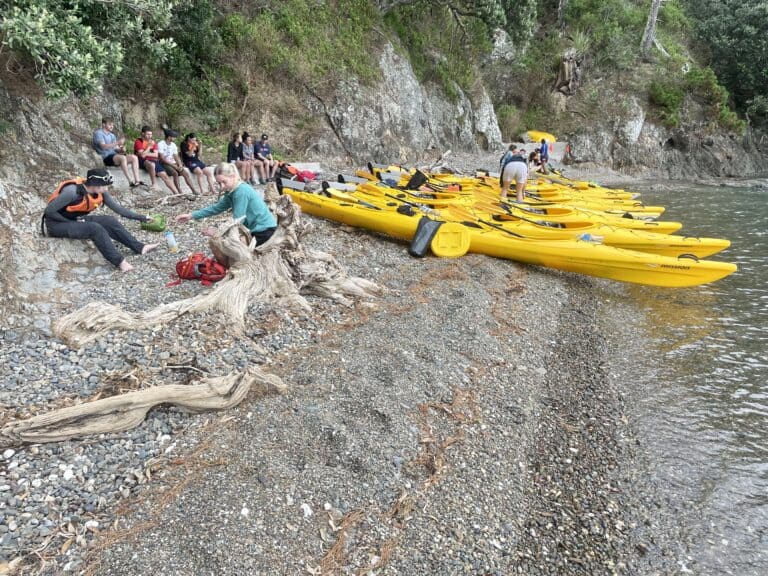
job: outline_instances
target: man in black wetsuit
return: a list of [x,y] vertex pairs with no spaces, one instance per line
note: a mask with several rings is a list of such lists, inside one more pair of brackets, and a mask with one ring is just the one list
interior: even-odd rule
[[105,259],[124,272],[132,271],[133,267],[118,250],[112,241],[114,239],[139,254],[145,254],[155,249],[159,245],[140,243],[114,216],[92,214],[102,203],[122,217],[145,222],[150,221],[150,217],[137,214],[121,206],[108,192],[108,187],[114,181],[106,169],[92,169],[87,172],[87,178],[62,182],[49,200],[43,216],[44,225],[49,236],[63,238],[92,240]]

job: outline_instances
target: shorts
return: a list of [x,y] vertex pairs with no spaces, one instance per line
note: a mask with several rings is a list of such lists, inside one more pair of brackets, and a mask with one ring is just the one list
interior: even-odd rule
[[185,166],[191,171],[194,172],[199,167],[202,171],[207,167],[202,161],[196,158],[184,161]]
[[139,158],[139,167],[146,170],[146,163],[148,162],[154,164],[155,168],[155,173],[157,174],[161,173],[165,171],[162,164],[157,160],[150,159],[150,160]]
[[513,181],[517,184],[525,184],[527,181],[528,170],[526,164],[519,162],[509,162],[504,168],[502,175],[502,182],[509,183]]
[[172,176],[177,175],[182,175],[184,169],[180,166],[166,162],[162,162],[162,166],[167,173]]
[[103,162],[105,166],[111,167],[115,167],[119,165],[115,163],[115,158],[116,154],[112,154],[103,158]]

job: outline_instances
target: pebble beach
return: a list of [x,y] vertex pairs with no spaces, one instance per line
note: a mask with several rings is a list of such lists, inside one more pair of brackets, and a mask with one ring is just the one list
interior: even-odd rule
[[[48,444],[2,447],[0,465],[0,574],[196,575],[289,574],[489,574],[676,574],[679,568],[679,539],[644,484],[643,456],[625,409],[633,397],[631,348],[642,347],[641,327],[621,284],[471,254],[458,259],[412,258],[403,242],[307,216],[314,225],[305,242],[334,256],[350,274],[376,282],[383,290],[379,297],[347,307],[310,295],[311,312],[292,313],[262,303],[250,306],[247,333],[238,335],[214,312],[184,316],[176,322],[127,332],[114,331],[81,348],[72,348],[51,334],[49,321],[93,301],[105,301],[136,312],[212,289],[191,281],[166,288],[178,256],[162,248],[145,256],[130,256],[135,272],[121,275],[105,263],[73,274],[87,279],[66,305],[43,307],[39,317],[10,317],[0,337],[0,423],[45,412],[51,409],[158,385],[191,383],[203,375],[224,375],[256,364],[288,385],[287,394],[248,398],[234,410],[189,414],[170,406],[153,409],[141,426],[124,432]],[[208,250],[200,229],[225,221],[223,217],[172,228],[182,251]],[[482,166],[493,170],[497,157],[453,155],[448,163],[467,174]],[[158,210],[170,217],[213,199],[205,197]],[[134,209],[144,200],[126,188],[119,201]],[[159,239],[130,221],[127,225],[145,243]]]

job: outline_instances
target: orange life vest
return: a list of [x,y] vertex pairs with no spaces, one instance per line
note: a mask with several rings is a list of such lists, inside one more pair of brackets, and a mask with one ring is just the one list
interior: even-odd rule
[[77,214],[87,214],[97,209],[103,202],[103,195],[99,192],[88,192],[83,185],[85,178],[79,177],[61,182],[53,193],[48,199],[48,203],[58,197],[65,186],[72,185],[76,185],[80,197],[65,207],[64,211]]

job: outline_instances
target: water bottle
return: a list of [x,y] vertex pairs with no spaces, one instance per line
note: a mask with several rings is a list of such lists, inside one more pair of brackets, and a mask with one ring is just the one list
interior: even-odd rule
[[164,234],[167,246],[170,252],[174,253],[178,252],[179,249],[173,233],[168,229]]

